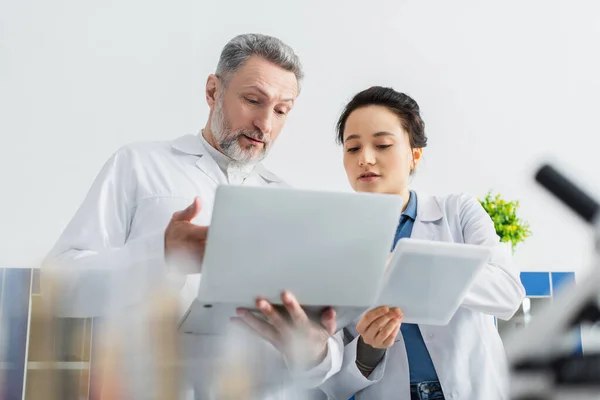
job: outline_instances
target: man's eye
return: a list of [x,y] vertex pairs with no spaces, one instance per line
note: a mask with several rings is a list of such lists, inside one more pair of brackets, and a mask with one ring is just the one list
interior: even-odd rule
[[352,153],[357,151],[360,149],[357,147],[351,147],[353,148],[348,148],[347,151],[348,153]]
[[258,104],[260,103],[256,100],[248,98],[246,98],[246,101],[251,104]]

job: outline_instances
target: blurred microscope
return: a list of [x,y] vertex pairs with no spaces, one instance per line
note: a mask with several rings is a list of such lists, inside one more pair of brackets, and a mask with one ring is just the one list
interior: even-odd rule
[[547,304],[522,327],[516,328],[505,335],[504,342],[510,366],[510,378],[511,400],[522,400],[600,399],[600,346],[587,346],[583,354],[573,353],[573,331],[580,327],[587,332],[594,332],[599,337],[595,340],[600,343],[600,272],[600,205],[592,198],[550,165],[545,165],[539,169],[535,177],[537,182],[560,200],[593,228],[595,251],[593,265],[588,276],[583,279],[575,286],[565,288],[552,302]]

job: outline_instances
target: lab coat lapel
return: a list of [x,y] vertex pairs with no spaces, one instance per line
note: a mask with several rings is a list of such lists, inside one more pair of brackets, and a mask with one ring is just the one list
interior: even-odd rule
[[172,147],[177,150],[187,154],[199,156],[196,162],[196,166],[213,181],[218,184],[224,183],[225,177],[216,162],[207,151],[199,138],[193,135],[189,134],[175,139],[172,143]]
[[261,181],[262,185],[266,184],[277,183],[281,184],[282,182],[280,178],[266,169],[262,163],[258,163],[254,168],[251,174],[250,174],[249,178]]
[[207,153],[201,155],[197,161],[196,166],[211,179],[218,184],[223,183],[227,183],[224,175],[214,159]]

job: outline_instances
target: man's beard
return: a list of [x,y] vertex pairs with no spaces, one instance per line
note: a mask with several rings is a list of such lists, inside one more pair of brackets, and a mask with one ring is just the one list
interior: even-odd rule
[[[223,153],[235,161],[241,163],[250,163],[262,161],[266,156],[270,148],[271,142],[270,135],[264,134],[259,129],[243,129],[232,131],[223,111],[222,99],[218,97],[211,120],[211,131],[219,147]],[[261,141],[263,144],[259,152],[254,151],[256,144],[250,144],[247,146],[242,146],[239,142],[239,138],[243,135]]]

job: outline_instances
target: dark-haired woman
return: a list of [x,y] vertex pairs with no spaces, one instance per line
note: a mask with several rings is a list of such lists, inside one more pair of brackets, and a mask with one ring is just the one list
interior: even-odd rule
[[502,343],[495,326],[494,317],[509,319],[517,310],[526,294],[519,278],[519,272],[501,246],[492,221],[476,199],[469,195],[430,196],[412,191],[409,186],[409,178],[419,163],[427,140],[418,104],[407,95],[386,87],[372,87],[354,96],[338,120],[337,138],[344,151],[344,166],[350,183],[355,191],[397,194],[403,198],[402,211],[392,249],[400,238],[413,238],[491,246],[494,250],[493,255],[474,283],[460,307],[449,323],[444,326],[403,324],[401,310],[381,307],[368,311],[356,325],[345,328],[342,335],[336,335],[339,345],[345,344],[341,369],[319,387],[332,399],[346,400],[354,395],[356,399],[446,399],[485,400],[508,399],[508,372]]

